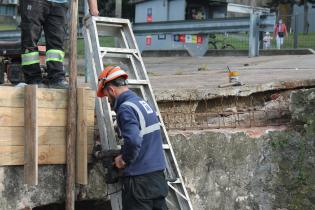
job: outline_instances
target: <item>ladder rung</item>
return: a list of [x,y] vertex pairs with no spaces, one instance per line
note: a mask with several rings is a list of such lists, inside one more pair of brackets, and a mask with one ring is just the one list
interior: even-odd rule
[[146,80],[138,80],[128,79],[128,85],[147,85],[150,83]]
[[102,52],[113,53],[118,53],[129,54],[138,53],[138,50],[134,49],[118,48],[101,47],[100,47],[100,51]]
[[97,23],[97,26],[106,27],[114,27],[121,28],[124,26],[120,24],[115,24],[101,23]]
[[114,18],[110,17],[93,16],[92,16],[91,19],[98,22],[102,22],[111,24],[115,23],[113,24],[128,24],[129,22],[129,20],[127,19]]
[[164,144],[162,145],[163,149],[170,149],[170,146],[168,144]]
[[179,178],[178,178],[174,181],[167,181],[171,184],[180,184],[181,182]]

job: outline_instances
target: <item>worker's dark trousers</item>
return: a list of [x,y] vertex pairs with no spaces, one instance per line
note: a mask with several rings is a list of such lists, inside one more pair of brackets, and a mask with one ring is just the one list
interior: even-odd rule
[[[55,50],[64,51],[64,43],[66,32],[66,16],[68,4],[61,4],[50,2],[46,0],[20,0],[21,10],[21,30],[22,52],[23,54],[31,52],[38,52],[37,45],[43,29],[45,34],[46,47],[46,51],[51,50]],[[56,81],[64,79],[65,75],[63,62],[59,61],[47,61],[47,67],[48,79],[51,81]],[[42,79],[39,63],[35,63],[28,65],[22,65],[22,69],[27,83],[39,83]]]
[[124,177],[123,179],[122,200],[123,210],[167,210],[165,198],[168,193],[168,187],[163,171],[155,172],[143,175],[137,176],[132,176]]

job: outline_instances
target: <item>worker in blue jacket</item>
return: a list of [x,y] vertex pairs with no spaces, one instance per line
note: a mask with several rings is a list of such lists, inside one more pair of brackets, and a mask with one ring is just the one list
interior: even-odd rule
[[97,93],[97,97],[102,97],[107,96],[117,115],[117,123],[124,141],[120,155],[115,158],[115,163],[116,167],[123,170],[123,179],[122,198],[123,210],[167,210],[165,199],[168,192],[168,187],[164,176],[165,162],[162,145],[162,138],[160,128],[160,124],[156,113],[145,100],[139,97],[132,91],[128,89],[127,82],[128,74],[118,66],[107,66],[99,76],[99,83]]

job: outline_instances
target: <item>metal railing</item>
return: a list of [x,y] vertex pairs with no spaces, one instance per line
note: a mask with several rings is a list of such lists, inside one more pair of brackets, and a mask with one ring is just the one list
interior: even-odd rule
[[[299,15],[286,16],[282,16],[287,26],[288,32],[288,37],[284,37],[284,43],[281,49],[291,49],[306,48],[310,48],[315,49],[315,23],[312,22],[312,20],[315,20],[315,14],[310,14],[308,19],[309,21],[309,28],[308,33],[303,33],[304,19],[304,14],[297,14]],[[230,33],[217,33],[210,35],[209,49],[227,49],[246,50],[249,48],[248,41],[248,32],[238,32],[234,33],[228,32]],[[276,49],[276,40],[273,36],[273,31],[269,31],[272,38],[270,49]],[[227,45],[231,47],[223,47]],[[214,46],[217,45],[217,48]]]

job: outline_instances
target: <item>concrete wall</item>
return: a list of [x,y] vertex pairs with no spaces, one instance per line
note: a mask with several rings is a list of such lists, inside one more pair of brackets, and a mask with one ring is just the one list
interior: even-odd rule
[[195,209],[238,210],[265,210],[288,209],[292,210],[315,209],[315,120],[315,89],[295,92],[291,95],[291,104],[290,108],[295,129],[265,128],[254,128],[242,131],[238,130],[204,131],[173,133],[171,139],[189,192]]
[[[66,175],[65,170],[66,172],[65,166],[61,165],[39,166],[39,184],[36,186],[28,186],[23,184],[23,175],[24,177],[23,167],[0,167],[0,210],[24,210],[25,207],[33,207],[56,203],[60,203],[64,202],[65,198]],[[89,166],[89,185],[76,188],[76,200],[101,200],[106,198],[106,184],[104,180],[104,168],[99,164]]]

